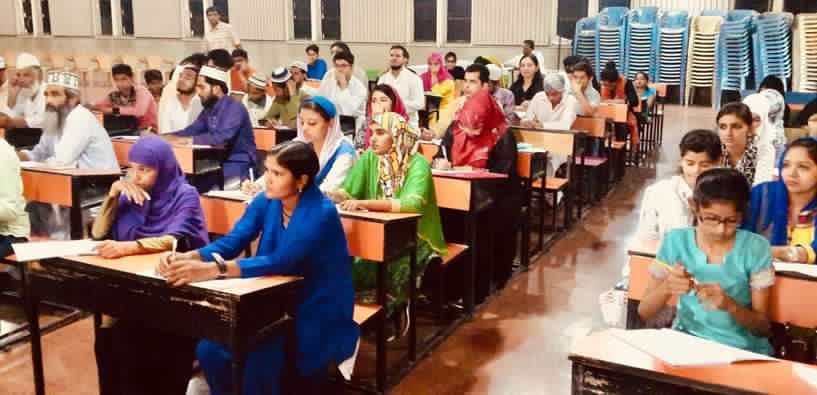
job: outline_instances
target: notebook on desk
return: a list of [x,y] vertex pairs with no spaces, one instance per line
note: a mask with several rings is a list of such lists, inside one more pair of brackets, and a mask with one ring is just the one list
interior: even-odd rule
[[728,346],[671,329],[650,329],[626,330],[614,328],[609,330],[613,336],[634,347],[664,362],[677,367],[690,366],[702,366],[725,365],[743,361],[777,361],[777,359],[768,356],[739,349]]
[[52,258],[69,256],[90,255],[99,255],[94,249],[101,243],[93,240],[87,239],[83,240],[59,241],[28,242],[11,244],[14,251],[17,261],[24,262]]
[[786,272],[795,273],[807,277],[811,277],[817,279],[817,265],[812,264],[794,263],[790,263],[775,261],[773,263],[775,271],[780,272]]

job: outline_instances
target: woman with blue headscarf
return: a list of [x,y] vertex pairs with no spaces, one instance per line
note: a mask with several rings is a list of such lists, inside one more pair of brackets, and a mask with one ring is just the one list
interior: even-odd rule
[[806,137],[791,142],[779,161],[780,175],[778,180],[764,183],[754,187],[752,191],[750,215],[743,227],[766,237],[770,242],[774,259],[788,262],[815,263],[817,244],[815,238],[815,219],[817,219],[817,168],[817,139]]
[[[205,246],[209,240],[197,190],[187,182],[170,145],[158,136],[141,138],[129,151],[128,158],[130,165],[128,177],[113,184],[93,225],[92,233],[93,239],[104,240],[98,248],[99,254],[105,258],[170,251],[174,245],[182,252]],[[105,316],[96,332],[95,346],[101,394],[173,394],[184,393],[191,374],[195,340],[148,328],[140,323]]]

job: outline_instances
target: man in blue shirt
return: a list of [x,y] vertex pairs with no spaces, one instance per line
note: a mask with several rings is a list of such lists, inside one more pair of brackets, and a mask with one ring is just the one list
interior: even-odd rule
[[190,126],[175,132],[169,140],[176,144],[215,145],[225,147],[228,154],[223,164],[225,189],[230,185],[238,183],[242,180],[249,178],[249,169],[254,168],[256,163],[256,148],[252,126],[248,112],[242,104],[229,96],[227,85],[227,72],[211,66],[204,66],[200,71],[197,84],[197,92],[201,100],[204,109]]
[[307,78],[317,80],[322,80],[327,70],[327,65],[325,61],[319,57],[319,48],[316,44],[311,44],[306,48],[306,52],[308,59],[307,74]]

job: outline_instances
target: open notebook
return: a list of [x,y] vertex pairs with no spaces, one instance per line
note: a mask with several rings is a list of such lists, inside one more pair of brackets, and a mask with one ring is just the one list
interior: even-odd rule
[[773,264],[776,272],[792,272],[811,277],[817,278],[817,265],[811,264],[794,263],[790,263],[775,261]]
[[27,243],[16,243],[12,244],[12,248],[15,254],[17,261],[23,262],[51,258],[68,256],[89,255],[98,255],[94,249],[100,242],[86,239],[84,240],[58,241],[26,242]]
[[673,366],[705,366],[729,364],[741,361],[776,361],[775,358],[735,348],[670,329],[653,329],[625,330],[614,328],[609,330],[612,335],[628,344],[661,360]]

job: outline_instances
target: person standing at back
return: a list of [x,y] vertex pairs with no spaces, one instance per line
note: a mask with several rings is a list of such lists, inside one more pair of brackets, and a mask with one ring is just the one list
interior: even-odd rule
[[205,28],[204,37],[205,53],[215,49],[224,49],[231,52],[237,48],[241,48],[241,43],[239,38],[232,25],[221,21],[222,15],[220,11],[217,7],[209,7],[206,11],[207,19],[209,24]]
[[419,118],[418,111],[425,108],[425,99],[422,79],[414,73],[405,67],[409,59],[409,54],[406,48],[400,45],[395,45],[391,47],[389,54],[390,58],[390,71],[380,76],[378,80],[378,84],[387,84],[396,89],[404,103],[409,117],[409,122],[411,127],[417,129],[419,126]]

